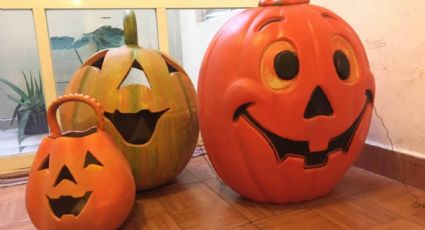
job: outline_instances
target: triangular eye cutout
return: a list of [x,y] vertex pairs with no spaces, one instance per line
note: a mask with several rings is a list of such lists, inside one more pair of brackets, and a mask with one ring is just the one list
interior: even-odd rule
[[179,71],[175,69],[172,65],[167,62],[167,64],[168,70],[170,74],[174,72],[179,72]]
[[150,89],[151,89],[151,86],[147,77],[143,69],[139,63],[135,60],[132,65],[132,66],[125,77],[125,78],[121,83],[119,87],[119,89],[130,85],[142,85]]
[[103,66],[104,60],[109,50],[105,49],[107,50],[103,50],[95,54],[86,62],[85,61],[84,66],[91,66],[99,69],[100,70],[101,70]]
[[91,66],[98,68],[100,70],[101,70],[103,65],[104,59],[106,57],[102,57],[90,65]]
[[49,153],[45,159],[44,159],[40,165],[38,170],[50,169],[49,168],[49,163],[50,155]]
[[103,164],[89,151],[87,151],[84,164],[84,168],[85,168],[92,164],[95,165],[102,166],[103,168]]
[[171,63],[175,62],[171,60],[167,55],[161,54],[161,55],[166,63],[167,65],[168,70],[171,75],[174,72],[179,72]]

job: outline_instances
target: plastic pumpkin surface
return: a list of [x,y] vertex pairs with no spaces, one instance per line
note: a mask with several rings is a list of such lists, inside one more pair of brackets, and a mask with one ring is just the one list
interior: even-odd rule
[[[129,165],[117,146],[104,130],[103,112],[99,104],[93,99],[87,96],[77,95],[68,95],[60,98],[51,105],[47,113],[47,120],[51,131],[50,135],[44,138],[35,157],[30,173],[26,193],[26,207],[31,220],[38,229],[117,229],[125,220],[132,208],[135,197],[135,186]],[[71,131],[62,134],[55,116],[57,108],[63,103],[76,101],[83,102],[95,108],[99,125],[84,131]]]
[[313,199],[330,192],[359,155],[368,132],[375,93],[374,81],[365,51],[356,33],[343,19],[326,9],[309,4],[309,0],[271,0],[261,1],[258,8],[249,9],[233,17],[221,28],[212,41],[204,57],[198,86],[200,126],[209,158],[218,174],[233,190],[255,201],[279,203],[294,202]]

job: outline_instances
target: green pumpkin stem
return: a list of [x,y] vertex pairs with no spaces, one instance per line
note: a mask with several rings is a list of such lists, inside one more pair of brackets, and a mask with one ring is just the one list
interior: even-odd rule
[[133,10],[126,10],[123,22],[124,26],[124,40],[126,45],[138,45],[137,26],[136,18],[135,14]]

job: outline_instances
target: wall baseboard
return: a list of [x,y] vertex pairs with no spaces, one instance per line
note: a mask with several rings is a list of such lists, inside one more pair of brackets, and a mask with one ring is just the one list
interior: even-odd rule
[[356,166],[383,176],[388,177],[406,184],[425,190],[425,158],[421,158],[416,156],[408,155],[404,153],[393,151],[368,144],[365,144],[362,152],[354,165]]

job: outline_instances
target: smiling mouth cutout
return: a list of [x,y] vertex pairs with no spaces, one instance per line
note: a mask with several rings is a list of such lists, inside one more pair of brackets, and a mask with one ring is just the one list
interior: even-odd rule
[[110,120],[126,142],[131,144],[140,145],[147,143],[151,138],[154,132],[157,123],[161,116],[169,110],[168,108],[158,112],[151,112],[148,110],[142,110],[136,113],[122,113],[116,109],[114,113],[105,112],[105,117]]
[[235,123],[241,116],[264,137],[273,150],[279,162],[283,162],[288,156],[304,158],[304,164],[305,168],[317,168],[325,165],[330,154],[339,151],[346,153],[349,151],[352,140],[357,130],[368,107],[373,101],[373,93],[369,90],[365,91],[366,99],[365,104],[361,112],[351,126],[339,135],[331,139],[328,144],[328,148],[325,150],[315,152],[311,152],[309,148],[309,142],[301,140],[292,140],[280,136],[263,127],[247,110],[248,107],[252,105],[252,103],[247,103],[241,106],[235,111],[233,119]]
[[47,197],[49,202],[50,207],[56,217],[60,219],[63,215],[72,215],[76,217],[77,217],[85,206],[92,193],[91,191],[84,193],[84,196],[75,198],[71,196],[62,196],[56,199],[54,199]]

